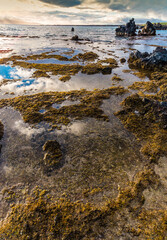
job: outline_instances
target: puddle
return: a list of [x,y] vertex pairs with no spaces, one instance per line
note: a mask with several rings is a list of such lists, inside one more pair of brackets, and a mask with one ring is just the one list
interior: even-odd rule
[[73,101],[65,100],[64,102],[60,104],[55,103],[51,106],[54,108],[58,109],[64,106],[68,106],[80,104],[80,101]]
[[10,80],[24,78],[24,79],[26,78],[30,78],[32,75],[34,71],[34,70],[25,69],[17,67],[12,67],[8,65],[0,65],[0,78],[3,79],[8,79]]
[[83,65],[83,63],[78,61],[61,61],[54,58],[48,58],[50,59],[45,59],[31,60],[26,60],[25,62],[31,63],[42,64],[63,64],[61,65],[70,64],[68,65],[74,64],[78,64]]

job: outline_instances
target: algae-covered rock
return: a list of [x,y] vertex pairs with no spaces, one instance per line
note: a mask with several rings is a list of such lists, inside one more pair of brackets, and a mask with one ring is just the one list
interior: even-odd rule
[[59,80],[63,82],[69,81],[71,78],[71,76],[69,75],[65,75],[59,78]]
[[147,21],[146,25],[145,25],[140,32],[140,29],[138,35],[141,36],[152,36],[156,35],[156,30],[153,24],[149,21]]
[[44,159],[43,159],[46,166],[46,167],[50,169],[50,170],[53,169],[61,167],[62,163],[62,153],[60,145],[56,140],[50,140],[46,142],[43,147],[43,151],[45,151],[46,152],[44,156]]
[[99,57],[96,53],[92,52],[87,52],[83,54],[81,53],[76,56],[77,57],[82,60],[85,61],[93,61]]
[[[24,122],[32,123],[40,123],[41,121],[45,121],[50,123],[54,125],[56,124],[64,125],[68,125],[72,119],[82,119],[86,117],[90,117],[105,121],[109,121],[109,118],[104,113],[102,109],[99,108],[102,103],[103,99],[107,99],[113,94],[123,94],[128,91],[121,87],[112,87],[107,89],[101,90],[88,91],[84,90],[77,91],[77,90],[69,92],[57,92],[41,93],[33,95],[26,96],[22,96],[10,99],[4,99],[0,100],[0,107],[11,106],[18,110],[22,113]],[[57,103],[61,103],[67,99],[74,101],[75,100],[80,100],[79,104],[64,106],[58,109],[53,108],[51,104]],[[47,107],[47,111],[43,113],[39,113],[41,109],[46,109]]]
[[134,36],[136,35],[136,31],[137,27],[135,23],[134,18],[133,18],[125,25],[127,26],[121,26],[118,28],[116,28],[116,36]]
[[166,49],[161,47],[157,47],[153,52],[149,54],[150,53],[144,52],[146,53],[142,53],[139,51],[133,52],[131,53],[128,61],[131,68],[146,69],[150,70],[163,69],[167,66],[167,51]]
[[143,146],[142,148],[142,152],[153,160],[157,160],[161,155],[167,154],[167,109],[166,105],[165,105],[160,102],[153,99],[142,96],[142,97],[137,94],[127,97],[122,103],[124,109],[115,114],[122,120],[122,121],[125,126],[126,127],[135,134],[136,137],[141,141]]
[[[154,186],[158,184],[158,178],[153,170],[144,168],[143,171],[136,175],[133,181],[131,181],[127,187],[119,190],[117,197],[113,199],[109,198],[101,205],[93,204],[89,202],[79,201],[72,201],[66,194],[63,198],[56,200],[48,194],[46,190],[36,190],[32,192],[32,194],[25,199],[25,203],[14,204],[5,221],[0,226],[0,234],[2,239],[16,240],[33,239],[44,239],[48,240],[61,239],[77,239],[75,240],[98,239],[100,235],[104,239],[120,239],[123,235],[127,239],[135,239],[137,235],[138,239],[146,239],[156,235],[158,240],[161,236],[165,236],[167,229],[163,227],[167,219],[166,212],[162,212],[161,219],[159,216],[158,211],[151,211],[149,212],[142,208],[145,200],[144,198],[143,191],[151,186]],[[157,232],[155,227],[153,229],[154,224],[151,220],[152,215],[159,218],[155,226],[159,227]],[[147,226],[150,231],[142,230]]]

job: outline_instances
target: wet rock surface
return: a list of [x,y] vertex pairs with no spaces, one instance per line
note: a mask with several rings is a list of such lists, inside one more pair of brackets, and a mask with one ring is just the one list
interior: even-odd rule
[[152,36],[156,35],[156,29],[153,24],[149,21],[147,21],[146,25],[143,27],[141,31],[139,29],[138,35],[141,36]]
[[116,29],[116,36],[134,36],[136,35],[136,31],[137,27],[135,23],[134,18],[133,18],[125,25],[127,26],[120,26],[120,27]]
[[62,165],[62,153],[60,144],[55,140],[50,140],[45,143],[43,147],[43,151],[45,151],[46,152],[44,156],[44,158],[43,160],[45,165],[47,169],[47,171],[52,171],[53,169],[57,169],[61,167]]
[[161,69],[165,67],[166,67],[167,63],[167,51],[166,49],[161,47],[157,47],[153,52],[149,54],[148,52],[141,53],[140,51],[133,52],[131,53],[128,61],[131,67],[141,68],[146,69]]

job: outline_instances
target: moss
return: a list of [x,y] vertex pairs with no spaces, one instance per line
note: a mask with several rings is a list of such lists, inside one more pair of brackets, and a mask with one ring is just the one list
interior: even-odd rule
[[71,76],[69,75],[65,75],[61,77],[60,76],[59,80],[65,82],[70,80],[71,78]]
[[[108,118],[99,107],[102,103],[103,99],[108,99],[111,94],[122,94],[126,92],[125,88],[119,87],[112,87],[107,89],[103,90],[88,91],[84,90],[79,91],[63,92],[62,93],[58,92],[40,93],[35,95],[16,97],[16,98],[0,100],[0,107],[11,106],[18,110],[22,113],[24,121],[31,123],[38,123],[42,121],[50,122],[54,125],[60,124],[61,125],[68,125],[72,119],[82,119],[86,117],[92,117],[97,119],[102,120],[108,121]],[[53,108],[51,104],[57,103],[61,103],[67,99],[72,101],[75,100],[80,100],[80,103],[75,105],[65,106],[58,109]],[[39,113],[40,109],[47,109],[46,113]]]
[[142,97],[137,94],[131,96],[126,98],[122,103],[124,109],[116,114],[122,121],[127,128],[135,134],[137,138],[141,141],[143,145],[142,149],[143,153],[150,157],[152,160],[156,160],[162,155],[166,153],[167,145],[167,135],[165,115],[165,110],[166,108],[162,106],[160,102],[147,98],[143,96]]
[[46,142],[43,147],[43,151],[47,152],[46,153],[44,156],[44,163],[47,169],[47,171],[50,171],[56,168],[56,169],[62,166],[62,152],[60,146],[60,144],[55,140],[50,140]]

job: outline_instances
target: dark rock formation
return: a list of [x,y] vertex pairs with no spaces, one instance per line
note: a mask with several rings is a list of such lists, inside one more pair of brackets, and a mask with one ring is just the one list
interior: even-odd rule
[[131,67],[147,69],[161,69],[166,66],[167,66],[167,50],[161,47],[157,47],[153,52],[154,53],[150,53],[150,54],[146,52],[142,53],[139,51],[133,52],[131,53],[128,61]]
[[77,36],[79,35],[74,35],[76,36],[73,36],[71,40],[76,41],[91,41],[89,40],[91,39],[87,38],[82,39]]
[[126,62],[126,59],[125,58],[121,58],[120,61],[122,64]]
[[156,30],[153,24],[149,21],[148,20],[146,24],[142,29],[142,30],[138,32],[138,35],[145,36],[152,36],[156,35]]
[[136,35],[136,31],[137,27],[135,23],[134,18],[133,18],[125,25],[127,26],[120,26],[120,27],[116,29],[116,36],[134,36]]
[[73,36],[71,40],[76,41],[80,40],[78,36],[79,35],[74,35],[76,36]]

